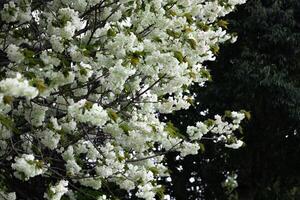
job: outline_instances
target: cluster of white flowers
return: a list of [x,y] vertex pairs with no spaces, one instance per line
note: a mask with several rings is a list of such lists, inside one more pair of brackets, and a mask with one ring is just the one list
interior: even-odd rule
[[232,119],[232,123],[226,122],[228,121],[223,121],[221,116],[217,115],[215,116],[215,120],[211,120],[206,122],[208,123],[198,122],[197,121],[196,126],[188,126],[187,128],[187,132],[192,140],[200,140],[202,137],[204,135],[210,131],[216,134],[215,136],[216,136],[215,140],[217,141],[221,141],[226,142],[225,147],[229,148],[236,149],[240,148],[244,143],[240,140],[234,137],[232,137],[232,132],[238,129],[240,126],[241,121],[245,118],[245,114],[246,113],[234,111],[226,114]]
[[21,52],[19,47],[13,44],[11,44],[7,47],[6,51],[8,58],[12,61],[17,63],[21,63],[24,59],[25,58],[22,52]]
[[13,22],[20,21],[18,22],[23,23],[30,20],[31,18],[31,11],[28,0],[21,0],[23,1],[19,1],[19,5],[17,6],[14,1],[9,1],[9,3],[5,4],[4,5],[3,9],[0,11],[1,17],[2,20],[8,23]]
[[50,149],[53,150],[56,148],[57,148],[59,141],[61,136],[57,133],[54,132],[54,131],[47,129],[39,133],[37,133],[37,135],[41,141],[41,143]]
[[50,187],[47,193],[44,194],[44,198],[48,200],[60,200],[63,195],[68,192],[68,181],[64,180],[59,181],[56,185]]
[[43,174],[46,170],[46,169],[43,162],[35,159],[34,155],[30,154],[24,154],[20,157],[15,157],[15,162],[10,166],[15,170],[16,170],[14,174],[18,179],[25,180],[29,180],[29,178],[34,177],[38,175]]
[[232,191],[238,187],[238,183],[237,180],[238,176],[237,174],[233,172],[234,173],[227,172],[225,175],[226,179],[225,180],[222,184],[222,186],[227,190],[227,194],[228,192],[229,194],[233,192]]
[[100,106],[96,104],[94,104],[90,105],[90,102],[87,102],[86,100],[82,100],[68,107],[68,112],[70,116],[80,122],[85,123],[89,123],[96,126],[103,126],[108,120],[109,119],[106,111]]
[[[164,153],[171,151],[178,151],[182,157],[192,154],[197,154],[201,146],[200,141],[209,132],[213,134],[215,140],[224,143],[227,148],[238,148],[244,143],[234,136],[246,114],[240,112],[232,112],[226,118],[216,115],[214,119],[196,123],[196,125],[187,127],[186,134],[181,134],[173,124],[160,121],[159,115],[182,109],[188,109],[193,103],[195,95],[189,91],[190,86],[197,84],[204,86],[211,76],[203,62],[214,60],[221,43],[235,39],[219,21],[221,17],[234,10],[236,5],[244,3],[246,0],[186,0],[182,1],[164,0],[104,0],[53,0],[37,2],[26,0],[6,2],[0,13],[1,18],[6,24],[0,28],[0,50],[6,52],[9,63],[0,69],[0,155],[10,161],[10,167],[2,170],[13,170],[16,177],[26,181],[40,174],[45,185],[49,185],[49,190],[44,197],[49,200],[60,200],[64,194],[76,196],[77,190],[70,192],[67,186],[73,184],[80,185],[96,190],[101,190],[104,184],[109,187],[110,182],[131,194],[147,200],[155,199],[161,187],[156,181],[163,176],[168,176],[168,170],[164,164]],[[111,194],[100,194],[97,199],[109,199]],[[52,185],[53,178],[57,181],[57,185]],[[56,178],[58,174],[65,177]]]
[[30,85],[28,80],[24,79],[23,79],[21,74],[17,73],[15,78],[7,78],[4,80],[0,81],[0,92],[4,95],[10,96],[19,97],[21,96],[31,98],[29,99],[36,97],[38,94],[38,90]]
[[196,128],[195,126],[188,126],[187,128],[187,132],[192,140],[199,140],[203,137],[202,136],[209,132],[208,126],[202,122],[197,122],[196,124]]
[[17,193],[13,192],[8,193],[0,190],[0,199],[3,200],[16,200],[16,194]]

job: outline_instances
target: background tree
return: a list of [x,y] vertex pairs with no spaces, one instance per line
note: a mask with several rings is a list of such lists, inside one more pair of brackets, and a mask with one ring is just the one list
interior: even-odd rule
[[[222,174],[225,165],[229,171],[236,169],[239,175],[238,179],[239,185],[238,192],[241,199],[285,199],[294,200],[300,198],[300,173],[299,169],[300,163],[300,139],[299,135],[300,125],[300,2],[296,0],[252,0],[243,5],[235,12],[225,18],[229,23],[229,29],[235,31],[239,37],[235,44],[229,44],[221,49],[216,63],[208,63],[214,81],[208,84],[208,90],[195,86],[194,90],[198,95],[197,100],[199,104],[195,107],[185,112],[181,111],[170,117],[175,124],[183,123],[180,127],[183,131],[186,126],[203,117],[194,114],[204,109],[204,105],[208,105],[210,114],[227,109],[244,109],[251,112],[252,119],[244,126],[244,137],[246,145],[241,151],[237,152],[230,151],[225,154],[214,146],[215,152],[210,150],[201,156],[188,157],[183,161],[175,161],[183,166],[183,171],[174,170],[173,178],[181,181],[171,187],[179,199],[185,198],[179,194],[180,188],[190,187],[199,183],[189,183],[190,173],[209,184],[204,184],[205,192],[201,195],[194,191],[188,192],[190,199],[203,195],[210,199],[218,199],[227,198],[222,195],[222,188],[218,182],[225,178]],[[212,160],[207,165],[193,165],[192,162],[203,163],[208,159]],[[174,161],[170,159],[169,164],[171,167]]]

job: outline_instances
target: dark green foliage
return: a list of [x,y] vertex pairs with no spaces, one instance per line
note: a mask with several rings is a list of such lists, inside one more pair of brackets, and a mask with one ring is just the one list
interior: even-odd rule
[[[213,80],[206,88],[195,87],[194,90],[198,95],[197,99],[200,103],[197,107],[177,114],[171,117],[174,124],[183,123],[179,127],[184,131],[185,127],[201,119],[199,111],[208,107],[211,114],[222,113],[226,110],[239,110],[244,109],[251,112],[251,121],[244,125],[244,140],[248,145],[239,151],[225,150],[220,147],[211,147],[209,142],[205,145],[210,148],[204,154],[187,158],[183,161],[179,161],[184,167],[183,172],[174,171],[172,175],[178,180],[171,189],[178,199],[194,199],[203,195],[208,199],[225,199],[220,183],[224,178],[222,171],[226,168],[230,170],[237,169],[239,176],[239,199],[272,200],[295,200],[300,199],[300,91],[300,0],[248,0],[248,2],[226,18],[229,22],[228,29],[237,33],[239,37],[235,44],[228,44],[221,47],[217,62],[209,63]],[[195,192],[187,192],[181,197],[182,191],[190,185],[187,181],[192,171],[208,185],[204,186],[204,193],[200,195]],[[217,158],[206,164],[204,159],[216,157]],[[175,161],[170,158],[169,163],[171,167]],[[196,166],[192,162],[196,162]]]

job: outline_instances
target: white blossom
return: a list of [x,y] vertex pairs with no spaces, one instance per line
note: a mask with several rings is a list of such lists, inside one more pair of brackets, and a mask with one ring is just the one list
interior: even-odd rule
[[4,94],[4,95],[8,95],[18,97],[22,96],[30,98],[30,99],[36,97],[38,94],[38,90],[34,87],[30,86],[28,80],[24,79],[23,79],[21,74],[17,73],[15,78],[7,78],[1,81],[0,82],[0,92]]
[[24,154],[20,157],[15,157],[15,164],[14,162],[11,166],[15,171],[14,175],[18,178],[22,180],[29,180],[29,178],[34,177],[38,175],[43,174],[46,170],[46,169],[43,165],[42,161],[36,160],[35,159],[34,155],[30,154]]
[[50,187],[47,193],[44,194],[44,198],[46,198],[48,200],[60,200],[63,195],[68,192],[68,181],[64,180],[59,181],[56,185]]
[[95,104],[92,105],[89,109],[86,105],[87,102],[84,100],[82,100],[69,107],[68,111],[70,115],[76,119],[77,121],[86,123],[90,123],[93,125],[102,127],[108,120],[108,116],[107,113],[102,107]]
[[21,63],[24,59],[25,58],[19,47],[13,44],[11,44],[7,47],[6,51],[8,58],[12,61],[17,63]]
[[[0,32],[5,34],[5,39],[0,36],[0,50],[6,53],[8,60],[0,79],[0,155],[5,157],[10,166],[3,169],[4,173],[10,174],[10,170],[14,171],[15,177],[25,181],[39,175],[42,183],[49,188],[44,194],[44,198],[50,200],[60,200],[65,194],[72,199],[77,199],[78,191],[69,189],[67,184],[98,190],[105,184],[109,182],[137,197],[148,200],[154,199],[161,186],[156,183],[161,177],[168,176],[168,169],[164,164],[164,152],[177,151],[181,157],[197,154],[201,146],[201,140],[209,138],[217,142],[224,143],[226,147],[236,149],[244,144],[234,133],[239,130],[241,122],[246,117],[244,112],[226,112],[225,116],[217,115],[212,119],[201,121],[187,127],[186,134],[179,131],[174,124],[161,121],[160,114],[169,113],[179,110],[188,109],[195,99],[195,95],[191,93],[190,87],[195,84],[204,87],[211,78],[209,72],[204,63],[215,60],[219,46],[226,41],[233,41],[237,38],[231,35],[216,23],[219,18],[234,10],[235,6],[245,2],[244,0],[215,1],[193,0],[174,1],[174,5],[169,8],[168,1],[159,0],[149,1],[138,1],[62,0],[44,1],[40,4],[27,0],[6,2],[0,12],[1,20],[6,23],[0,28]],[[0,190],[1,195],[14,199],[16,194]],[[104,194],[94,198],[109,199],[111,194]],[[21,155],[6,153],[23,151]]]
[[8,193],[0,190],[0,200],[16,200],[16,194],[17,193],[13,192]]
[[235,143],[229,144],[225,144],[225,147],[229,148],[236,149],[240,148],[244,143],[243,141],[239,140],[238,139]]

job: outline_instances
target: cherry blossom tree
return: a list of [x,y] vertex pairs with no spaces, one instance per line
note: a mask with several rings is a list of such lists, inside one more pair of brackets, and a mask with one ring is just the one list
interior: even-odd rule
[[71,199],[116,199],[115,191],[124,190],[127,196],[150,200],[157,198],[168,199],[168,195],[163,196],[163,187],[156,182],[162,177],[168,177],[168,170],[164,162],[164,155],[171,151],[178,151],[182,157],[192,154],[197,154],[202,145],[201,140],[209,139],[222,143],[229,148],[239,148],[244,143],[234,135],[247,113],[234,111],[226,113],[188,127],[185,134],[181,134],[172,123],[163,122],[158,118],[162,114],[189,108],[193,103],[195,95],[188,90],[192,84],[203,86],[211,77],[203,62],[214,60],[220,44],[229,41],[234,42],[237,37],[226,32],[227,21],[220,19],[246,0],[56,0],[20,0],[8,1],[4,0],[1,4],[0,37],[1,63],[0,74],[0,199],[46,199],[50,200]]

